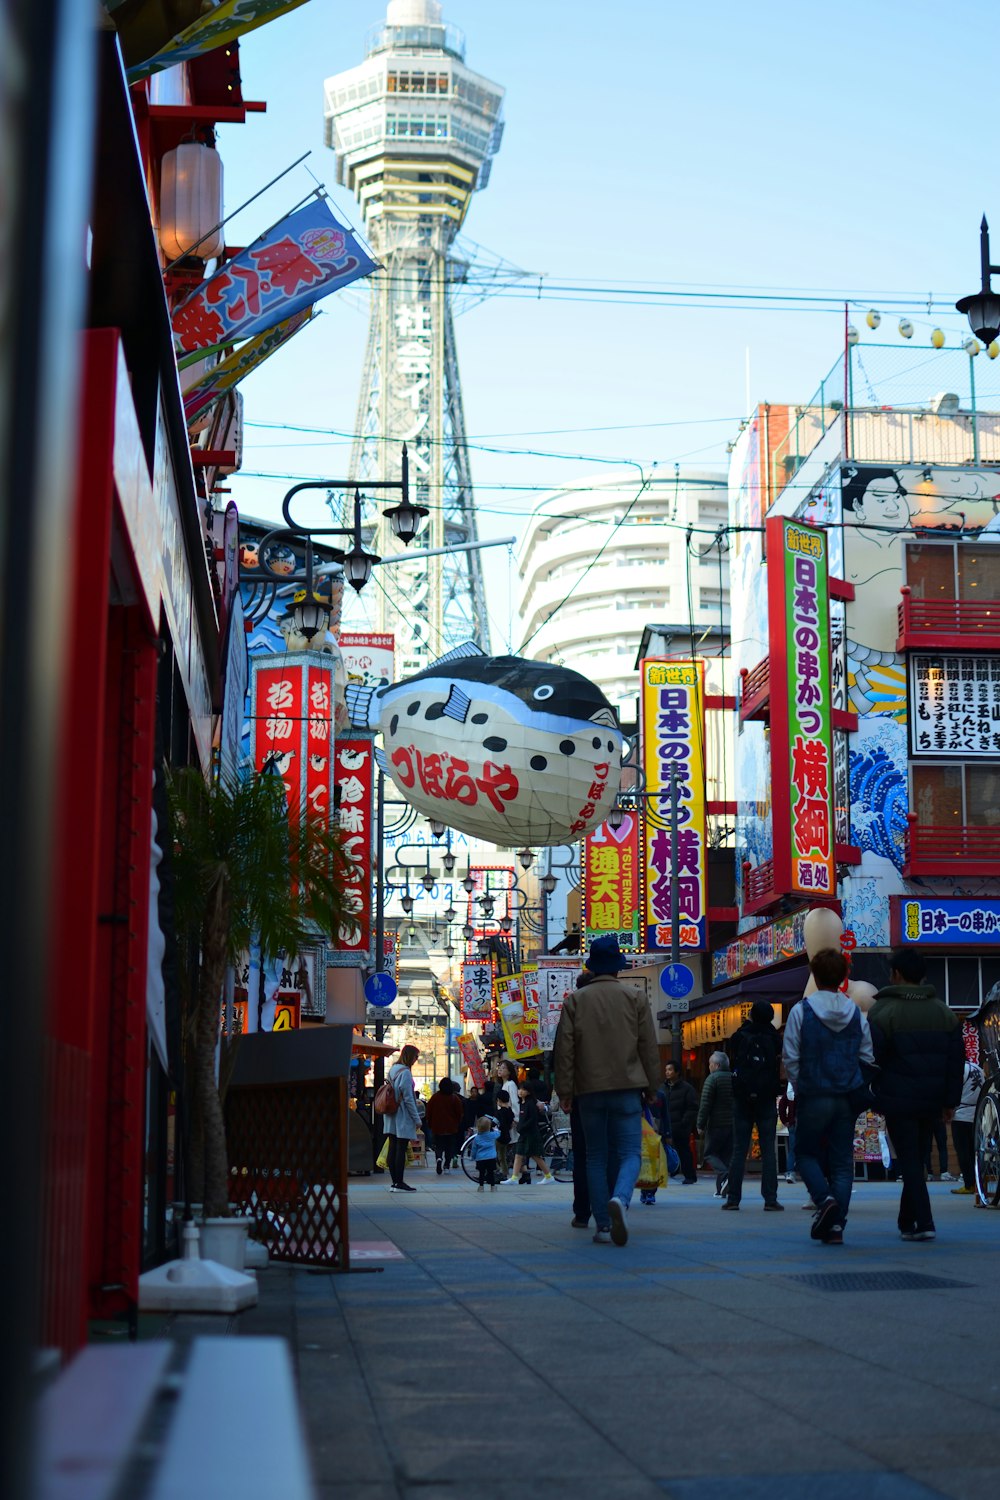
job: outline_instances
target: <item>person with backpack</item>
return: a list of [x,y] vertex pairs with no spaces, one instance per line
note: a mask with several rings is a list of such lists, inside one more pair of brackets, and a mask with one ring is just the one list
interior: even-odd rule
[[821,949],[810,960],[810,970],[818,988],[794,1006],[785,1027],[783,1053],[785,1071],[795,1090],[796,1120],[796,1148],[798,1171],[816,1208],[810,1232],[813,1239],[832,1245],[842,1245],[854,1179],[854,1139],[857,1116],[865,1106],[866,1074],[873,1071],[874,1053],[868,1019],[841,988],[849,972],[845,955],[837,949]]
[[729,1045],[733,1095],[733,1145],[723,1210],[739,1211],[745,1167],[754,1125],[757,1129],[761,1158],[761,1189],[765,1211],[783,1211],[778,1199],[776,1138],[781,1044],[773,1025],[774,1011],[769,1002],[757,1001],[751,1007],[749,1017],[734,1034]]
[[411,1069],[420,1054],[416,1046],[407,1043],[402,1049],[375,1101],[375,1109],[382,1114],[384,1133],[390,1138],[387,1163],[391,1179],[390,1191],[412,1192],[417,1190],[403,1180],[408,1143],[419,1139],[420,1121],[414,1095],[414,1083]]

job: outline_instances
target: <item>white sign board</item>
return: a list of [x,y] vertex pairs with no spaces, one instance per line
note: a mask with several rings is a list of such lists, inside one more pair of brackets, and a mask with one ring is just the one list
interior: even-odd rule
[[911,752],[914,757],[995,757],[1000,755],[1000,656],[984,654],[952,655],[928,655],[915,653],[910,656],[909,711]]

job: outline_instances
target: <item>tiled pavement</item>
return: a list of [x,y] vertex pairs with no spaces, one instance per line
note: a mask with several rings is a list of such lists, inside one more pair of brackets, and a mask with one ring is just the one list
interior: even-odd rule
[[[933,1244],[902,1243],[895,1231],[895,1187],[860,1183],[843,1249],[811,1243],[802,1186],[783,1188],[786,1214],[764,1214],[752,1182],[739,1214],[721,1215],[708,1178],[690,1189],[671,1185],[652,1209],[633,1204],[629,1246],[594,1245],[588,1232],[572,1229],[569,1187],[506,1188],[479,1195],[460,1173],[441,1179],[416,1171],[414,1195],[390,1194],[384,1178],[350,1179],[351,1234],[356,1241],[392,1241],[406,1256],[341,1277],[274,1266],[261,1275],[261,1304],[241,1319],[241,1333],[277,1332],[292,1338],[318,1489],[324,1500],[570,1500],[765,1500],[917,1500],[931,1496],[997,1500],[1000,1482],[1000,1213],[983,1212],[942,1184],[931,1184],[939,1236]],[[915,1273],[945,1281],[945,1287],[865,1290],[863,1277]],[[847,1275],[849,1290],[830,1290],[796,1279],[819,1272]]]

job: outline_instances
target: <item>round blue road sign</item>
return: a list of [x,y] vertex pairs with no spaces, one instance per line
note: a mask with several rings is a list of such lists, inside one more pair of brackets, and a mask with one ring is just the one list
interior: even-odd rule
[[676,999],[682,999],[690,994],[694,986],[694,974],[686,964],[680,963],[668,964],[661,972],[659,981],[661,988],[667,996]]
[[365,981],[364,988],[365,998],[370,1005],[380,1008],[389,1007],[397,997],[398,987],[396,982],[392,975],[386,972],[375,972]]

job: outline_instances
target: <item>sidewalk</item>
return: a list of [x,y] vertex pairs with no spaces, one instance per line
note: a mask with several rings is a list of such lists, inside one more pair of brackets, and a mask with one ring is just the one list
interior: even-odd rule
[[[994,1500],[1000,1484],[1000,1361],[996,1326],[1000,1217],[931,1183],[939,1237],[935,1243],[903,1243],[896,1234],[894,1185],[858,1184],[844,1248],[811,1243],[804,1187],[781,1187],[787,1213],[764,1214],[755,1180],[738,1215],[720,1213],[708,1178],[690,1189],[671,1184],[652,1209],[633,1204],[629,1246],[594,1245],[588,1232],[572,1229],[570,1187],[508,1187],[480,1195],[460,1172],[441,1179],[421,1170],[409,1176],[418,1193],[390,1194],[386,1178],[350,1180],[352,1242],[391,1242],[406,1258],[358,1263],[385,1269],[340,1276],[274,1267],[261,1275],[261,1305],[241,1318],[241,1334],[279,1332],[293,1342],[319,1495],[332,1500],[491,1500],[523,1493],[532,1500],[776,1500],[916,1500],[938,1494],[960,1500]],[[846,1278],[842,1290],[801,1279],[817,1274]],[[935,1279],[903,1290],[912,1276]]]

